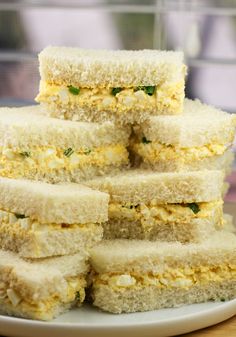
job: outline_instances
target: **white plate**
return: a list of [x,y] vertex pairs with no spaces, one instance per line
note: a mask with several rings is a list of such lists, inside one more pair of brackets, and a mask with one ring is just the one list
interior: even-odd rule
[[236,299],[231,301],[217,303],[211,302],[186,306],[174,309],[166,309],[141,313],[115,315],[102,312],[95,309],[87,305],[79,309],[75,309],[70,311],[51,322],[44,322],[21,319],[4,316],[0,316],[0,334],[5,336],[22,337],[50,337],[54,336],[59,337],[127,337],[158,337],[171,336],[185,333],[216,324],[236,315]]

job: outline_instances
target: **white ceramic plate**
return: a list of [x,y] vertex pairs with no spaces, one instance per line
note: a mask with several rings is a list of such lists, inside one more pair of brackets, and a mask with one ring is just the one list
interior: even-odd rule
[[216,303],[211,302],[186,306],[174,309],[169,309],[140,313],[115,315],[102,312],[88,306],[72,310],[51,322],[42,322],[15,318],[4,316],[0,316],[0,334],[4,336],[23,337],[50,337],[54,336],[59,337],[146,337],[158,337],[171,336],[185,333],[216,324],[236,315],[236,299],[231,301]]

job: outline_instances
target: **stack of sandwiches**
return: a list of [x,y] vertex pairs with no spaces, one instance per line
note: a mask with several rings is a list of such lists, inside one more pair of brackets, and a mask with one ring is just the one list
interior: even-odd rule
[[39,93],[36,100],[40,105],[28,107],[0,108],[0,312],[11,315],[42,320],[50,320],[72,307],[82,304],[86,296],[97,308],[114,313],[145,311],[200,302],[229,300],[236,297],[236,237],[232,217],[223,211],[223,199],[227,189],[225,178],[231,169],[233,154],[230,148],[234,138],[236,120],[234,116],[199,102],[183,98],[186,69],[181,52],[154,51],[97,51],[58,47],[48,47],[39,54],[41,80]]

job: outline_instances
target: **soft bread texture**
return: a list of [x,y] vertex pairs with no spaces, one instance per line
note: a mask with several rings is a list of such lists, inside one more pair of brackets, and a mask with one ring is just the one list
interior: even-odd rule
[[[68,309],[76,303],[76,293],[72,294],[72,298],[68,297],[68,288],[70,280],[73,276],[74,281],[80,282],[81,295],[84,291],[85,284],[85,277],[88,270],[88,265],[85,257],[79,254],[69,256],[46,259],[39,262],[27,261],[22,260],[15,254],[8,252],[0,251],[0,277],[1,287],[0,312],[21,317],[45,320],[49,320]],[[47,304],[43,310],[44,303],[49,303]],[[9,300],[5,299],[9,296]],[[39,306],[41,302],[42,307]]]
[[163,271],[167,267],[172,268],[210,266],[216,266],[226,263],[234,265],[236,260],[236,236],[232,233],[224,231],[219,231],[206,240],[200,243],[183,244],[176,242],[169,243],[165,242],[156,242],[133,240],[104,240],[91,250],[91,264],[96,273],[100,274],[105,273],[119,272],[123,273],[127,272],[148,273],[148,272],[157,273]]
[[128,219],[116,219],[112,218],[107,222],[103,224],[104,232],[103,238],[107,240],[121,239],[138,240],[148,240],[153,241],[157,240],[164,241],[178,241],[182,243],[201,242],[207,239],[218,230],[224,229],[232,232],[235,231],[231,218],[227,214],[223,224],[219,224],[218,220],[212,216],[212,218],[193,218],[189,221],[178,223],[172,222],[157,222],[153,224],[148,228],[145,228],[142,224],[140,220],[132,221],[128,221]]
[[20,257],[27,258],[42,258],[54,256],[74,254],[78,252],[84,253],[102,239],[103,229],[102,231],[102,226],[90,224],[87,224],[82,227],[78,226],[71,228],[66,228],[50,230],[40,229],[35,230],[29,229],[24,229],[19,226],[11,224],[7,226],[0,223],[0,245],[2,249],[18,253]]
[[190,304],[211,301],[223,301],[232,299],[236,297],[236,279],[226,280],[223,282],[211,282],[201,285],[196,285],[190,288],[172,289],[159,289],[154,286],[148,286],[137,289],[125,289],[121,292],[115,290],[107,285],[98,285],[93,291],[92,295],[94,300],[93,304],[103,310],[109,312],[118,314],[124,312],[132,312],[158,310],[156,309],[176,307]]
[[114,144],[121,144],[128,145],[128,140],[130,132],[129,127],[125,127],[117,126],[110,122],[104,122],[103,124],[91,123],[81,123],[69,121],[63,121],[59,119],[47,117],[43,108],[37,105],[33,106],[17,108],[0,108],[0,147],[22,148],[27,150],[35,146],[53,146],[64,149],[71,148],[75,149],[99,147]]
[[107,220],[108,214],[108,205],[109,197],[107,194],[92,190],[90,188],[80,185],[74,184],[54,185],[38,182],[23,180],[19,180],[4,178],[0,178],[0,209],[10,212],[24,215],[37,220],[41,223],[64,223],[69,224],[100,223]]
[[119,50],[115,51],[101,50],[85,50],[76,48],[58,47],[47,47],[39,54],[40,74],[42,79],[51,83],[71,85],[86,87],[115,87],[119,86],[123,87],[156,85],[164,81],[172,81],[176,78],[183,77],[183,52],[162,51],[152,50],[131,51]]
[[110,194],[110,201],[123,203],[128,202],[135,204],[141,202],[145,203],[154,199],[160,203],[204,202],[220,199],[222,194],[223,182],[224,175],[222,171],[213,170],[211,171],[205,170],[192,172],[172,173],[157,173],[149,171],[135,170],[131,170],[114,176],[109,176],[86,181],[85,184],[91,187]]
[[159,142],[163,144],[189,148],[194,146],[199,147],[206,144],[216,143],[223,144],[227,144],[233,142],[236,123],[236,119],[235,115],[227,113],[208,105],[202,103],[198,100],[194,100],[185,99],[184,104],[184,109],[183,114],[176,116],[158,116],[152,117],[146,122],[141,125],[136,127],[136,133],[140,138],[143,134],[148,140]]
[[146,161],[137,154],[134,160],[134,166],[149,170],[153,170],[157,172],[187,172],[203,170],[223,170],[227,176],[232,170],[232,164],[234,160],[234,154],[231,150],[227,150],[223,155],[218,155],[201,159],[188,162],[185,162],[184,158],[174,158],[171,160],[159,160],[158,157],[156,162],[150,161]]

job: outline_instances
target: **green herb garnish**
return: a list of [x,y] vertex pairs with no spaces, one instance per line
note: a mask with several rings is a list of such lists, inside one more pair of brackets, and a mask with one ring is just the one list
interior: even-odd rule
[[188,203],[187,206],[191,209],[194,214],[198,214],[196,213],[200,212],[200,208],[198,204],[196,203]]
[[76,295],[75,297],[76,301],[80,302],[81,296],[80,297],[80,292],[78,291],[77,290]]
[[20,154],[21,156],[27,158],[25,157],[30,157],[30,152],[24,151],[25,152],[20,152]]
[[22,219],[26,218],[26,216],[22,214],[15,213],[15,217],[18,219]]
[[221,298],[220,300],[221,302],[225,302],[227,300],[225,298]]
[[118,87],[116,88],[112,88],[111,93],[113,96],[117,96],[115,95],[122,91],[122,88]]
[[134,91],[142,90],[147,94],[150,96],[152,96],[154,94],[155,90],[156,87],[154,86],[139,86],[135,88]]
[[152,142],[149,140],[144,136],[143,138],[142,136],[142,143],[144,144],[148,144]]
[[75,87],[71,85],[67,87],[69,88],[68,89],[70,93],[74,95],[78,95],[80,91],[80,88]]
[[74,152],[75,151],[71,148],[69,148],[67,149],[62,153],[67,157],[70,157]]
[[84,151],[84,155],[85,154],[87,155],[91,153],[91,149],[88,149]]

